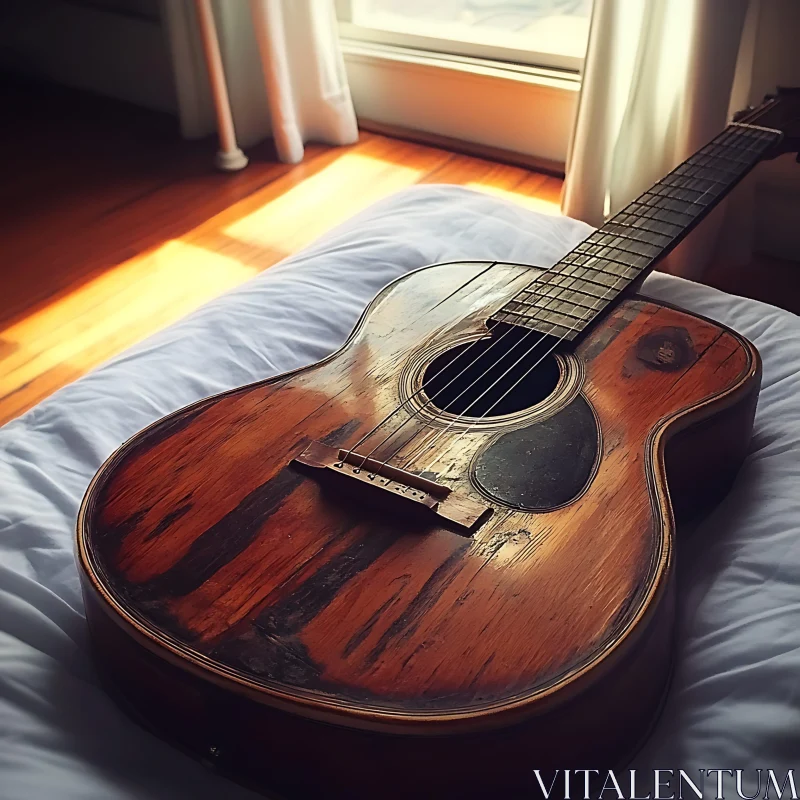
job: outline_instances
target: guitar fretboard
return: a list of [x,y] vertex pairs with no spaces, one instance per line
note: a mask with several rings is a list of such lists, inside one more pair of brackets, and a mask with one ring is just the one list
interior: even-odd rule
[[688,234],[761,159],[782,136],[780,131],[734,122],[721,134],[615,215],[556,264],[519,292],[492,316],[491,320],[517,325],[571,341],[610,306],[634,282],[641,278]]

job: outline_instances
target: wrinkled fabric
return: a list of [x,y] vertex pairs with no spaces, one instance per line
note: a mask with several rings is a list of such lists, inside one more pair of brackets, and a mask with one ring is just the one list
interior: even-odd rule
[[[211,303],[63,389],[0,430],[0,798],[162,799],[256,797],[219,777],[141,729],[119,710],[101,687],[90,658],[73,543],[76,510],[93,474],[118,444],[160,417],[199,398],[319,360],[342,343],[367,303],[388,281],[432,262],[486,259],[550,266],[592,231],[582,222],[536,214],[504,201],[457,187],[410,188],[370,208],[302,252]],[[679,621],[675,678],[664,714],[636,763],[664,768],[787,766],[800,750],[800,492],[800,324],[794,314],[659,273],[648,278],[644,292],[731,326],[757,344],[764,361],[763,385],[750,452],[730,495],[690,532],[680,532],[678,547]]]

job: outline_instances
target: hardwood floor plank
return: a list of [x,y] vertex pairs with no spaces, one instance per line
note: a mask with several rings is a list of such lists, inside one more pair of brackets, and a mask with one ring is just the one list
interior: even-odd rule
[[86,364],[98,364],[145,337],[152,331],[162,328],[255,274],[257,270],[243,265],[236,259],[179,241],[173,241],[98,278],[91,287],[94,296],[87,306],[87,292],[81,291],[62,300],[57,315],[46,309],[5,330],[2,339],[15,345],[15,351],[2,361],[3,371],[0,381],[0,395],[9,394],[33,381],[38,375],[62,364],[83,372]]
[[186,142],[178,138],[174,119],[62,88],[16,91],[12,85],[3,96],[15,136],[0,133],[0,143],[21,140],[17,158],[0,189],[6,211],[0,218],[0,245],[4,256],[0,284],[0,424],[15,417],[87,371],[284,258],[373,203],[415,183],[454,183],[528,202],[550,202],[561,181],[514,167],[362,131],[358,144],[342,148],[308,145],[305,160],[296,166],[276,163],[270,143],[250,151],[251,163],[242,173],[222,174],[210,168],[216,142]]
[[[482,187],[495,187],[509,192],[531,174],[523,168],[497,163],[485,161],[474,157],[458,154],[450,158],[446,163],[426,176],[420,183],[435,183],[465,185],[478,183]],[[537,175],[536,178],[544,179],[545,175]]]
[[[136,201],[116,207],[91,224],[76,226],[62,232],[42,235],[42,225],[9,241],[5,254],[8,263],[23,263],[26,267],[5,280],[3,320],[8,322],[44,302],[57,298],[65,290],[73,290],[80,279],[89,280],[107,268],[185,234],[222,209],[278,178],[292,168],[287,165],[259,164],[245,180],[247,169],[233,176],[214,174],[196,176],[163,185]],[[313,160],[316,153],[313,149],[309,156]]]
[[290,254],[311,243],[321,235],[376,202],[414,184],[448,161],[451,156],[446,152],[402,141],[376,137],[339,156],[321,171],[304,179],[301,183],[263,203],[252,212],[220,228],[227,236],[249,244]]

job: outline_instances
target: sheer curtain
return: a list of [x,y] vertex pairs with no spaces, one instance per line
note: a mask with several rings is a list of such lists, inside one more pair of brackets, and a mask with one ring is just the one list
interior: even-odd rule
[[[244,148],[273,136],[279,159],[293,164],[303,159],[303,143],[312,140],[335,144],[348,144],[357,140],[358,131],[340,48],[333,0],[215,0],[211,4],[233,122],[239,144]],[[188,138],[204,136],[216,130],[215,112],[201,40],[197,0],[162,0],[162,7],[172,52],[179,111],[183,133]]]
[[[749,89],[757,3],[746,0],[594,0],[592,21],[578,112],[567,162],[567,171],[561,211],[597,226],[725,128],[731,106],[744,105]],[[726,213],[723,207],[695,231],[667,262],[668,271],[697,279],[715,246]],[[741,208],[748,203],[746,186],[729,208],[728,217],[742,217]]]

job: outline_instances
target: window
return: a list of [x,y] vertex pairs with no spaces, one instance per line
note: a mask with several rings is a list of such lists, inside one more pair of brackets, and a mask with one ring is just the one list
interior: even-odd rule
[[343,37],[447,54],[573,71],[580,70],[587,45],[591,0],[336,0]]
[[490,148],[496,156],[556,172],[563,171],[580,88],[580,77],[588,39],[592,0],[335,0],[349,85],[361,127],[420,138],[428,134],[475,148]]

